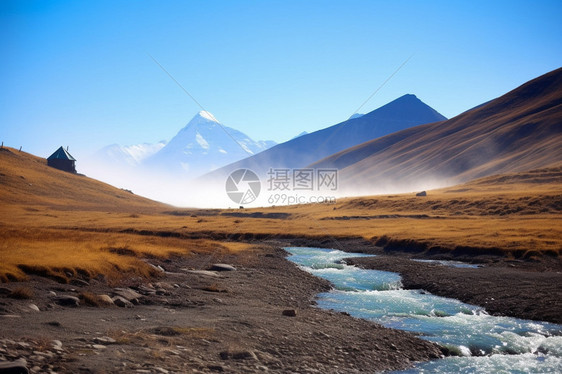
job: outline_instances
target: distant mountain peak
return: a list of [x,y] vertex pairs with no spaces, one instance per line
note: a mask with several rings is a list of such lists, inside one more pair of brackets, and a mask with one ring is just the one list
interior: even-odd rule
[[[364,115],[363,118],[376,118],[380,119],[389,116],[393,117],[394,119],[399,119],[409,122],[420,124],[418,121],[419,118],[426,118],[433,117],[434,122],[448,119],[442,115],[419,99],[415,94],[406,94],[371,112]],[[396,116],[397,113],[401,113],[398,118]]]
[[308,134],[308,132],[306,131],[302,131],[302,132],[290,139],[294,139]]
[[365,114],[361,113],[355,113],[351,115],[348,119],[349,120],[362,117]]
[[236,169],[249,168],[260,174],[265,175],[270,168],[302,168],[331,155],[346,149],[383,136],[418,125],[446,120],[446,118],[412,94],[407,94],[381,107],[359,117],[355,116],[352,120],[346,120],[329,127],[316,131],[305,136],[299,136],[241,161],[232,163],[210,174],[204,178],[224,177]]
[[260,152],[273,146],[277,143],[270,141],[255,141],[240,131],[221,124],[217,121],[213,114],[207,111],[200,111],[158,152],[142,163],[148,167],[164,170],[172,174],[183,175],[194,177]]
[[214,116],[214,115],[207,111],[202,110],[194,117],[197,117],[198,116],[211,121],[219,123],[218,122],[218,121]]

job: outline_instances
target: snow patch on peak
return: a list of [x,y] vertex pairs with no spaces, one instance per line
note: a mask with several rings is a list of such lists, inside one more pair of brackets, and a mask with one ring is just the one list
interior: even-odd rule
[[210,112],[206,111],[201,111],[197,114],[201,117],[214,122],[218,122],[214,116]]
[[208,149],[210,148],[209,144],[203,137],[199,132],[196,132],[196,136],[195,139],[198,144],[204,149]]

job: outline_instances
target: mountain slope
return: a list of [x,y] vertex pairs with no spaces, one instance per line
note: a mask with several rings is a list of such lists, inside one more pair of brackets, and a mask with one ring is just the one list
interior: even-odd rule
[[340,169],[340,179],[349,189],[368,186],[371,191],[379,187],[400,185],[402,190],[421,188],[425,185],[430,186],[458,183],[493,174],[529,170],[562,162],[562,67],[533,80],[498,98],[447,121],[419,126],[395,133],[340,152],[313,164],[314,167],[332,167]]
[[245,134],[235,129],[221,125],[209,112],[201,111],[160,150],[142,163],[149,167],[156,168],[176,174],[187,176],[191,178],[260,152],[276,144],[270,141],[255,141]]
[[425,104],[414,95],[405,95],[367,114],[354,118],[315,132],[297,137],[286,142],[275,146],[259,154],[229,165],[210,174],[205,177],[221,177],[238,168],[249,168],[260,174],[265,174],[269,168],[295,168],[302,167],[337,152],[375,138],[403,129],[420,124],[445,120],[446,118]]
[[0,151],[0,188],[2,192],[0,196],[0,205],[5,206],[19,204],[49,206],[65,210],[76,209],[110,211],[124,211],[129,212],[162,209],[166,206],[87,177],[58,170],[48,166],[46,160],[11,148],[3,147]]

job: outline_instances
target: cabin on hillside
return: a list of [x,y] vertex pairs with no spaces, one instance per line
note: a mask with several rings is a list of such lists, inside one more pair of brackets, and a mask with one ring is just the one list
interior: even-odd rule
[[76,173],[75,163],[76,159],[69,154],[67,149],[66,151],[62,146],[56,150],[52,155],[47,158],[47,163],[48,165],[57,169],[73,173]]

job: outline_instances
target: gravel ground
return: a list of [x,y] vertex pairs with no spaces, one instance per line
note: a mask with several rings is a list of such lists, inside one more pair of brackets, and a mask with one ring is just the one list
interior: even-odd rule
[[[327,282],[310,276],[285,259],[285,251],[271,246],[262,245],[249,252],[217,258],[198,256],[150,262],[165,269],[159,278],[149,282],[141,279],[129,279],[126,283],[109,285],[102,279],[76,279],[70,284],[61,284],[51,280],[33,276],[26,282],[2,284],[0,290],[0,361],[23,360],[32,373],[107,373],[120,372],[143,373],[229,372],[234,373],[272,372],[301,373],[334,373],[377,372],[408,367],[414,362],[434,359],[443,355],[439,347],[407,333],[390,329],[340,313],[315,308],[314,295],[331,287]],[[215,262],[232,264],[237,270],[204,272]],[[122,306],[103,304],[104,299],[95,295],[106,295]]]

